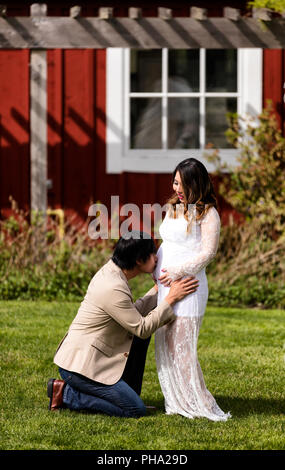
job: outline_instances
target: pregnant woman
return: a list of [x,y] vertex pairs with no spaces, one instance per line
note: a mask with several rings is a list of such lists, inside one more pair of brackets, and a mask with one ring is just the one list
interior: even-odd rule
[[202,163],[192,157],[181,162],[175,169],[173,173],[173,188],[175,193],[169,201],[169,209],[160,227],[160,234],[163,241],[158,251],[158,260],[154,276],[158,282],[158,304],[167,296],[172,281],[182,277],[192,275],[199,279],[199,286],[196,293],[189,295],[175,305],[174,310],[176,317],[175,321],[160,328],[155,335],[155,347],[156,361],[160,385],[164,396],[166,414],[179,414],[189,418],[204,417],[214,421],[226,421],[231,415],[222,411],[211,394],[206,387],[197,355],[198,336],[208,299],[208,287],[205,268],[215,256],[218,248],[220,229],[220,219],[218,214],[215,193],[208,172]]

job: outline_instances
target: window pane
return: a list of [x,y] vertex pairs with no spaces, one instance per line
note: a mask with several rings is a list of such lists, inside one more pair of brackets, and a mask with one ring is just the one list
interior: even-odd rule
[[161,58],[162,53],[161,50],[135,50],[131,49],[131,92],[161,92],[162,59]]
[[161,140],[161,113],[162,103],[160,98],[131,98],[131,148],[136,149],[157,149],[162,147]]
[[237,92],[237,49],[218,50],[214,49],[212,50],[206,50],[206,91],[211,92]]
[[168,98],[168,148],[199,148],[199,98]]
[[226,114],[229,112],[237,112],[237,98],[230,98],[223,97],[219,98],[206,98],[206,144],[212,143],[216,148],[232,148],[232,145],[228,143],[224,134],[229,126],[227,120]]
[[168,91],[171,92],[199,92],[199,49],[194,49],[192,50],[169,50],[168,57],[168,74],[169,72]]

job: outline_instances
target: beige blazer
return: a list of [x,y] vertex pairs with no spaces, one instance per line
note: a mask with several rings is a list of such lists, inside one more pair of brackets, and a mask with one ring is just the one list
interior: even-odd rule
[[143,338],[147,338],[160,327],[171,320],[176,319],[172,308],[165,300],[157,307],[157,289],[153,288],[144,296],[133,303],[132,295],[126,277],[123,272],[111,259],[95,274],[90,283],[85,297],[67,333],[59,345],[54,358],[55,364],[67,370],[79,373],[93,380],[110,385],[115,383],[121,378],[128,356],[134,335]]

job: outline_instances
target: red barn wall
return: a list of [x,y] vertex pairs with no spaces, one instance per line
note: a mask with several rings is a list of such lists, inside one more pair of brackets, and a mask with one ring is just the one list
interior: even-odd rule
[[[67,217],[73,216],[78,220],[86,221],[90,204],[100,201],[110,209],[110,195],[118,195],[122,204],[130,202],[140,205],[157,202],[164,205],[171,192],[171,174],[145,174],[125,173],[118,175],[107,175],[105,171],[106,157],[106,50],[60,50],[56,49],[47,51],[48,66],[48,177],[53,183],[48,192],[48,203],[51,208],[63,208]],[[0,50],[0,206],[2,218],[9,214],[9,195],[13,196],[22,209],[28,209],[30,202],[29,91],[29,60],[30,52],[26,50]],[[264,91],[263,100],[272,99],[280,124],[285,132],[284,91],[283,86],[285,78],[285,54],[283,50],[264,50]],[[176,2],[174,16],[189,15],[189,6],[185,7],[185,2]],[[49,15],[69,14],[67,6],[49,7]],[[208,7],[211,16],[221,15],[223,2],[215,2],[215,8]],[[225,221],[232,208],[219,198],[220,208]],[[83,10],[85,16],[98,14],[97,7],[87,5]],[[126,6],[115,9],[115,15],[120,16],[127,15],[128,4]],[[144,15],[156,15],[156,8],[144,8]],[[161,2],[161,6],[174,7],[168,2]],[[21,14],[20,9],[15,6],[13,14]],[[199,6],[207,6],[207,2],[195,2]],[[231,6],[240,6],[240,2],[232,1]],[[22,14],[28,14],[28,10],[23,7]],[[218,189],[218,180],[213,182]]]
[[141,208],[144,203],[164,202],[169,195],[170,183],[170,175],[165,175],[124,173],[120,175],[106,174],[105,168],[106,162],[106,50],[50,50],[48,56],[48,177],[52,182],[52,187],[48,192],[48,202],[51,208],[63,207],[67,216],[78,214],[85,221],[90,204],[100,201],[110,209],[110,201],[111,195],[118,195],[121,203],[132,202],[138,204]]
[[[49,116],[59,130],[55,136],[49,124],[49,133],[57,143],[49,138],[49,177],[55,181],[54,187],[49,193],[49,202],[52,207],[63,207],[68,215],[75,211],[83,220],[87,216],[89,204],[100,201],[110,209],[110,195],[118,195],[121,203],[133,202],[141,207],[145,203],[157,203],[164,204],[171,192],[171,174],[162,174],[124,173],[120,175],[109,175],[105,174],[106,148],[106,124],[105,120],[106,84],[106,54],[104,50],[60,51],[49,51],[49,77],[48,82]],[[283,84],[284,80],[284,50],[264,50],[264,90],[263,101],[272,100],[281,126],[284,126]],[[232,209],[225,201],[219,198],[219,205],[225,221]],[[218,181],[214,180],[215,186],[218,190]]]
[[10,204],[9,199],[11,195],[26,211],[29,207],[30,201],[30,162],[30,149],[29,144],[30,140],[29,131],[29,51],[25,50],[0,50],[0,200],[1,216],[6,217],[9,213]]

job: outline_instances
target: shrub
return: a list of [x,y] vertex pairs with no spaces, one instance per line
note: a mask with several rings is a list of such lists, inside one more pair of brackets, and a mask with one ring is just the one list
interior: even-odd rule
[[255,119],[251,117],[243,118],[233,114],[229,116],[230,127],[226,133],[228,140],[239,150],[238,167],[231,169],[224,164],[222,167],[218,151],[209,158],[217,165],[217,169],[227,170],[224,180],[219,189],[220,193],[239,213],[243,214],[246,220],[251,223],[254,221],[259,222],[262,227],[267,227],[268,234],[277,236],[284,233],[285,223],[285,140],[279,128],[275,115],[272,111],[271,103],[269,101],[267,106],[258,117],[258,125]]
[[0,223],[0,298],[5,300],[14,299],[33,299],[40,298],[48,300],[57,299],[73,299],[82,298],[92,277],[96,272],[107,260],[111,254],[113,243],[108,241],[99,242],[93,241],[88,237],[86,227],[80,227],[72,221],[65,221],[64,238],[59,237],[58,223],[50,217],[46,220],[41,217],[32,218],[32,223],[28,222],[30,215],[19,210],[13,200],[14,216]]
[[240,152],[238,166],[232,169],[222,166],[218,151],[214,152],[209,158],[216,163],[217,171],[226,169],[225,178],[219,189],[220,194],[244,217],[244,223],[238,224],[232,221],[226,226],[222,226],[219,250],[214,262],[209,266],[209,273],[216,282],[213,286],[216,291],[211,293],[213,299],[233,303],[238,302],[244,305],[279,306],[285,306],[285,294],[284,290],[285,276],[285,140],[281,133],[269,102],[258,118],[258,122],[252,118],[243,119],[236,115],[229,115],[230,127],[226,134],[228,139]]

